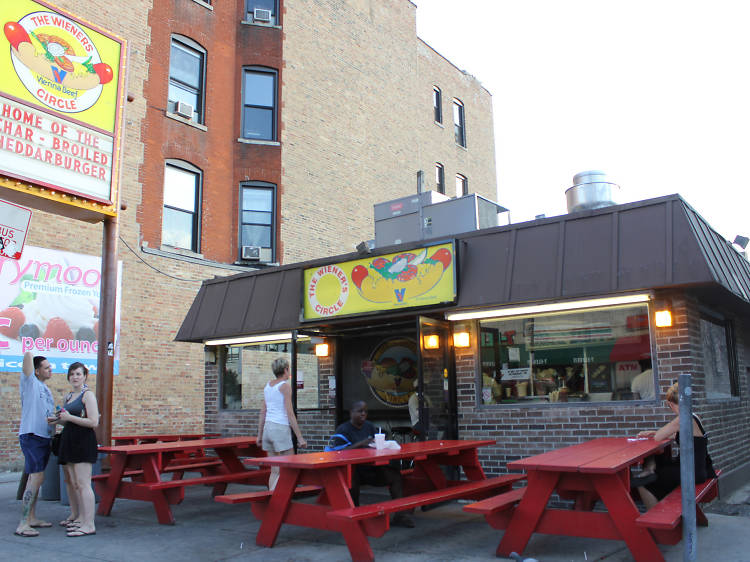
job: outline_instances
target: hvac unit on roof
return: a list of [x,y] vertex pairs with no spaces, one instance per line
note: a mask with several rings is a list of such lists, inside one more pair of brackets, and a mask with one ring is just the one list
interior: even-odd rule
[[175,105],[175,113],[180,116],[192,120],[194,112],[194,109],[192,105],[181,101],[177,101]]
[[263,22],[270,23],[272,14],[271,10],[258,8],[253,9],[253,21],[258,21]]
[[260,261],[260,256],[261,248],[258,246],[241,246],[241,256],[243,260],[256,261]]

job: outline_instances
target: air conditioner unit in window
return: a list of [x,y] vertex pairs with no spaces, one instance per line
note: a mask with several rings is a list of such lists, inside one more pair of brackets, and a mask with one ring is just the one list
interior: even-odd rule
[[270,23],[272,14],[271,10],[256,8],[253,11],[253,21],[258,21],[263,22]]
[[180,116],[184,117],[184,118],[192,120],[194,111],[194,109],[192,105],[181,101],[177,101],[175,105],[175,113]]
[[261,248],[258,246],[242,246],[241,251],[241,256],[243,260],[256,261],[260,261]]

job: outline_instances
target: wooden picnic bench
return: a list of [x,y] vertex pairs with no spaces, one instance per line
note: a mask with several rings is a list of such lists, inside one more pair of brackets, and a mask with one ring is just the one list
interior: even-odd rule
[[[111,454],[111,469],[109,473],[97,476],[93,480],[101,499],[97,513],[101,515],[109,515],[116,498],[152,501],[160,524],[174,524],[174,518],[169,506],[180,503],[184,498],[185,487],[196,485],[212,485],[214,495],[224,494],[228,483],[240,483],[266,485],[270,469],[247,468],[239,456],[264,456],[265,452],[260,449],[254,436],[160,442],[108,447],[101,447],[100,452]],[[215,457],[190,457],[194,452],[214,449]],[[201,477],[184,478],[184,472],[201,472]],[[171,475],[171,479],[162,480],[163,475]]]
[[[636,519],[636,524],[640,527],[648,528],[660,544],[677,544],[682,538],[681,522],[683,517],[682,510],[682,491],[680,485],[654,506]],[[715,477],[696,485],[695,489],[696,509],[696,522],[698,526],[708,526],[708,521],[699,504],[708,502],[718,497],[718,478],[722,471],[718,470]]]

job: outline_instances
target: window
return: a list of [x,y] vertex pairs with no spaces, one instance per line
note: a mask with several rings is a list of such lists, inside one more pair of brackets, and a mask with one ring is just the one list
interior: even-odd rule
[[706,391],[707,398],[726,398],[738,395],[738,386],[733,329],[731,322],[720,318],[703,314],[701,318],[700,326],[704,364]]
[[261,248],[260,262],[274,262],[275,234],[275,185],[262,182],[255,182],[250,184],[243,184],[241,188],[240,246],[240,258],[242,255],[241,250],[242,246],[257,246]]
[[459,100],[453,99],[453,109],[454,131],[455,142],[462,147],[466,147],[465,125],[464,106]]
[[171,46],[168,97],[168,111],[172,113],[178,113],[177,103],[181,102],[180,113],[185,112],[186,104],[192,107],[192,115],[191,119],[199,123],[203,123],[203,98],[205,71],[205,51],[196,43],[189,38],[172,38]]
[[441,90],[437,86],[433,86],[433,98],[434,118],[435,123],[442,123],[442,97]]
[[[271,364],[276,358],[283,357],[292,363],[291,341],[277,343],[263,344],[250,344],[239,347],[222,347],[217,354],[221,359],[220,376],[221,380],[220,399],[222,409],[236,410],[243,409],[261,409],[263,401],[263,388],[272,377]],[[320,376],[321,362],[325,359],[315,356],[315,345],[309,340],[297,340],[297,409],[315,409],[321,407],[320,400],[323,395],[320,391],[321,384],[327,385],[327,377]]]
[[445,187],[444,168],[441,163],[436,163],[435,168],[435,181],[436,189],[440,194],[445,194]]
[[200,170],[185,162],[177,162],[173,161],[167,163],[165,167],[164,178],[162,244],[199,252],[199,221],[201,174]]
[[252,68],[244,70],[243,88],[242,137],[247,139],[262,140],[276,140],[276,84],[277,74],[274,70],[259,68]]
[[246,20],[255,23],[262,23],[276,25],[277,23],[277,15],[278,11],[277,0],[246,0]]
[[655,381],[652,372],[648,310],[646,305],[623,306],[501,319],[489,319],[480,321],[480,345],[482,404],[512,403],[539,404],[572,401],[592,402],[618,400],[636,400],[643,397],[634,393],[633,381],[642,373],[641,390],[646,395],[645,387],[655,393]]
[[456,197],[461,197],[468,194],[468,181],[466,177],[460,174],[456,174]]

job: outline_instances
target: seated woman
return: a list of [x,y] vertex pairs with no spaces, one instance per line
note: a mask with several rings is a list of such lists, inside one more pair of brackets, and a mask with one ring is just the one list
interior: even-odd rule
[[[669,453],[650,457],[644,463],[644,469],[638,477],[631,479],[631,484],[638,489],[639,494],[647,509],[651,508],[680,484],[680,466],[679,459],[673,459]],[[708,442],[702,425],[698,417],[693,413],[693,430],[695,482],[698,484],[716,476],[707,448]],[[657,431],[643,431],[638,434],[639,437],[649,437],[657,440],[674,439],[679,445],[679,399],[678,384],[674,383],[668,390],[666,394],[667,405],[675,413],[675,418]]]

